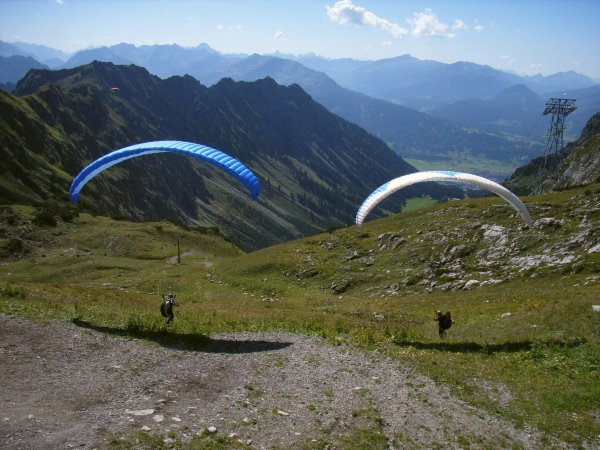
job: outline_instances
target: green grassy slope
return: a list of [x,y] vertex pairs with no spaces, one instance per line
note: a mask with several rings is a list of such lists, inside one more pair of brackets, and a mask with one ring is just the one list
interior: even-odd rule
[[[178,229],[170,223],[132,223],[82,215],[71,223],[58,222],[57,227],[38,227],[29,222],[36,211],[23,206],[1,211],[1,245],[7,255],[2,261],[0,309],[2,313],[75,319],[120,330],[125,334],[187,345],[201,345],[211,332],[241,330],[284,330],[321,335],[333,344],[347,344],[377,351],[412,364],[438,380],[448,383],[455,394],[524,426],[531,425],[547,434],[549,447],[556,436],[574,447],[595,441],[600,431],[600,316],[591,307],[600,303],[600,185],[524,199],[536,223],[532,230],[524,227],[512,209],[497,198],[489,197],[436,205],[355,226],[244,254],[216,235]],[[167,328],[158,312],[159,295],[173,289],[181,303],[174,326]],[[451,310],[455,323],[443,340],[438,337],[433,310]],[[182,248],[181,264],[176,264],[176,237]]]

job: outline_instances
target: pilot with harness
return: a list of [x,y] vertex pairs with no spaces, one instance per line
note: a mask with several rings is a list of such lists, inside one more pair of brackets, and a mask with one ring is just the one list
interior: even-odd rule
[[444,314],[439,310],[435,312],[435,316],[434,320],[438,322],[438,330],[440,338],[444,337],[446,330],[450,328],[453,322],[451,318],[451,314],[449,310]]
[[170,324],[174,319],[173,306],[179,306],[175,301],[175,296],[170,292],[165,299],[163,294],[163,301],[161,304],[160,309],[162,316],[167,318],[167,324]]

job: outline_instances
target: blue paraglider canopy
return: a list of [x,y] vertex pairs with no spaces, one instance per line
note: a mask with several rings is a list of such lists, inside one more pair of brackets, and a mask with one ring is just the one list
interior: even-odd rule
[[97,174],[110,167],[125,160],[139,156],[158,153],[171,152],[187,155],[209,163],[223,170],[244,184],[249,191],[253,200],[257,200],[260,190],[260,184],[253,172],[236,159],[216,149],[199,144],[180,141],[154,141],[134,145],[116,150],[97,159],[84,168],[74,179],[70,188],[70,198],[72,202],[76,202],[84,185]]

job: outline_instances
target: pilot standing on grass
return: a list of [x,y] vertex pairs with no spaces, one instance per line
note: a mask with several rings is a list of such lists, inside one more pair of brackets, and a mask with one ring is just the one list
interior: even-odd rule
[[167,318],[167,324],[173,323],[174,317],[173,310],[173,306],[179,306],[175,301],[175,296],[170,292],[165,299],[163,294],[163,301],[160,308],[162,316]]

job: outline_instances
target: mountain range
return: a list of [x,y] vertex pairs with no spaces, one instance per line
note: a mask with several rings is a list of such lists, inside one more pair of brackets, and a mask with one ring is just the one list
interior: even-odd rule
[[495,69],[489,66],[462,61],[449,64],[431,60],[423,60],[406,55],[374,61],[356,61],[351,65],[348,60],[329,60],[315,56],[307,57],[297,57],[297,60],[307,67],[325,72],[342,85],[374,97],[381,98],[421,110],[470,98],[488,98],[513,85],[523,84],[538,94],[542,95],[559,90],[586,88],[598,84],[590,78],[572,71],[549,75],[523,76]]
[[[136,64],[161,77],[189,74],[208,86],[225,77],[240,80],[252,81],[268,76],[285,85],[297,83],[317,101],[338,115],[360,126],[383,140],[402,157],[413,160],[440,161],[448,165],[481,158],[479,173],[501,179],[516,167],[543,152],[549,119],[542,116],[544,98],[559,87],[564,90],[570,88],[587,89],[578,93],[589,96],[587,108],[568,117],[567,138],[576,138],[588,118],[600,108],[600,86],[587,77],[572,72],[547,76],[522,77],[485,66],[465,62],[452,64],[420,60],[409,55],[377,61],[360,61],[348,59],[331,60],[312,55],[297,57],[290,55],[236,55],[222,54],[205,44],[190,48],[172,45],[135,46],[126,43],[113,46],[84,50],[73,55],[62,67],[75,67],[95,60],[110,61],[117,64]],[[504,95],[503,91],[510,91],[519,84],[530,90],[525,96]],[[499,161],[505,168],[499,174],[492,164],[486,167],[486,160]],[[533,102],[523,106],[523,99],[534,98]],[[500,107],[498,97],[502,98]]]
[[[352,223],[357,206],[374,189],[390,179],[416,170],[394,153],[380,140],[333,114],[316,102],[297,85],[283,86],[268,78],[253,82],[236,82],[225,78],[208,89],[190,76],[162,79],[139,67],[95,62],[78,68],[58,70],[31,70],[17,85],[13,95],[1,91],[2,125],[0,132],[0,196],[4,202],[41,202],[51,199],[66,200],[71,178],[88,163],[109,151],[139,142],[172,139],[196,142],[223,150],[246,164],[261,180],[262,192],[258,202],[251,202],[243,188],[217,170],[176,155],[153,155],[125,162],[92,180],[84,190],[78,204],[83,208],[101,214],[137,220],[170,218],[194,225],[215,226],[246,249],[255,249],[333,227]],[[424,194],[440,199],[446,195],[461,196],[432,184],[399,194],[379,211],[398,211],[407,197]]]

